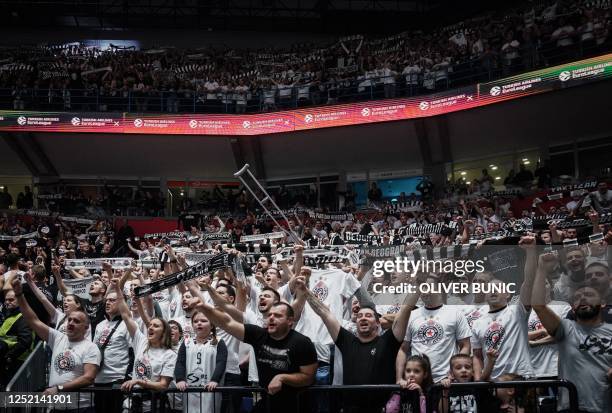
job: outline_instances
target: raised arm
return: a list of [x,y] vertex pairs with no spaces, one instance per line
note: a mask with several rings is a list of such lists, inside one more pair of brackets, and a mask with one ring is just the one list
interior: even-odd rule
[[38,287],[34,282],[32,276],[31,272],[26,273],[26,281],[31,290],[34,295],[39,301],[43,306],[51,318],[55,313],[55,308],[53,304],[48,300],[46,296]]
[[214,308],[206,303],[197,283],[190,281],[186,284],[193,296],[200,298],[200,304],[198,304],[197,308],[203,311],[212,323],[226,331],[233,336],[237,338],[241,341],[244,341],[245,330],[243,324],[238,322],[227,314],[219,310]]
[[299,275],[301,269],[304,264],[304,246],[302,245],[295,245],[294,248],[295,256],[292,269],[292,273],[295,277],[295,275]]
[[545,284],[547,275],[544,269],[547,265],[547,261],[554,261],[558,258],[550,253],[540,255],[534,285],[533,283],[532,300],[532,307],[538,316],[542,324],[550,336],[554,337],[557,330],[561,322],[560,318],[546,305],[546,288]]
[[525,251],[526,257],[525,264],[524,279],[520,291],[520,296],[521,302],[529,312],[531,302],[530,304],[533,285],[536,273],[537,266],[536,243],[535,237],[531,236],[523,236],[519,241],[519,246]]
[[341,327],[340,323],[327,307],[308,289],[303,279],[296,280],[296,289],[299,293],[304,294],[308,303],[316,314],[321,318],[334,342],[336,341]]
[[112,288],[116,291],[117,299],[117,305],[122,318],[125,323],[129,333],[132,338],[133,338],[138,328],[138,327],[132,316],[124,297],[123,292],[119,285],[118,279],[111,279],[110,283]]
[[418,285],[412,284],[411,285],[415,286],[414,290],[415,292],[407,295],[401,308],[393,323],[392,328],[393,333],[397,341],[402,342],[406,334],[408,323],[410,317],[411,311],[415,309],[418,300],[420,296],[420,291]]
[[65,284],[60,272],[60,267],[58,266],[53,266],[52,269],[53,274],[57,283],[59,291],[64,297],[68,295],[71,291]]
[[15,278],[12,282],[12,286],[22,315],[25,320],[32,330],[44,341],[48,341],[49,331],[50,328],[41,321],[38,318],[24,297],[21,280]]
[[[227,314],[232,318],[238,322],[243,323],[244,319],[243,312],[241,311],[235,306],[228,302],[216,292],[216,291],[209,283],[205,284],[204,283],[204,287],[209,294],[215,305],[218,309]],[[204,301],[202,296],[203,303]]]

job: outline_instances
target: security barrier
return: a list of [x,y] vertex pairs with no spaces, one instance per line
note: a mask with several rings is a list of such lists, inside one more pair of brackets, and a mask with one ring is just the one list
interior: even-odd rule
[[[578,413],[578,393],[573,383],[560,380],[526,380],[522,381],[453,383],[447,389],[438,384],[431,387],[425,396],[427,413],[458,413],[506,411],[532,413],[557,412],[557,394],[562,389],[568,392],[569,406],[567,413]],[[214,413],[221,412],[222,404],[231,403],[232,397],[240,403],[233,411],[239,413],[250,413],[257,404],[257,413],[276,413],[270,408],[269,398],[265,396],[266,389],[259,387],[241,387],[219,386],[211,393],[200,387],[187,388],[184,392],[174,388],[161,392],[134,389],[129,393],[121,391],[120,385],[110,387],[91,387],[80,390],[80,400],[95,400],[78,408],[84,411],[84,407],[94,406],[90,411],[100,412],[117,411],[126,413],[133,412],[171,413],[176,412],[193,413],[203,411]],[[405,405],[416,401],[417,410],[412,408],[415,413],[420,411],[418,392],[401,389],[398,385],[348,385],[344,386],[313,386],[302,389],[297,393],[296,410],[288,413],[381,413],[393,413],[402,412]],[[112,403],[122,406],[114,409]]]

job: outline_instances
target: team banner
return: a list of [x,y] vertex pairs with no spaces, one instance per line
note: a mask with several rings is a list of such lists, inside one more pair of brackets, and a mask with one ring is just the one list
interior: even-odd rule
[[230,255],[226,253],[218,254],[211,258],[200,262],[181,271],[169,275],[165,277],[135,289],[135,296],[139,298],[168,288],[180,283],[206,274],[212,272],[229,267],[231,263]]
[[22,234],[13,236],[7,235],[0,235],[0,241],[10,241],[17,242],[22,239],[28,239],[35,238],[39,236],[39,233],[36,231],[26,234]]
[[390,204],[384,208],[389,212],[418,212],[422,210],[423,204],[421,201],[411,201],[409,202],[401,202]]
[[145,234],[144,237],[146,239],[163,239],[161,238],[179,239],[186,238],[188,233],[179,231],[172,231],[174,232],[160,233],[153,233]]
[[[592,226],[592,222],[587,218],[576,218],[563,214],[550,214],[543,216],[537,216],[532,218],[533,228],[537,230],[548,229],[550,225],[554,224],[558,229],[577,228]],[[612,214],[609,213],[603,214],[599,217],[599,224],[608,224],[612,223]]]
[[281,232],[274,232],[272,233],[257,234],[251,235],[247,235],[241,236],[240,241],[241,243],[259,241],[263,240],[276,239],[285,237],[285,233]]
[[97,221],[95,220],[83,218],[75,217],[62,216],[58,216],[58,219],[65,222],[73,222],[78,224],[89,225],[95,224]]
[[406,247],[405,243],[400,245],[386,245],[361,247],[356,250],[360,255],[364,255],[368,257],[379,258],[389,258],[399,256],[406,251]]
[[90,276],[91,277],[87,277],[78,279],[63,279],[64,283],[72,293],[82,298],[88,299],[92,297],[90,297],[89,292],[90,284],[94,281],[94,277]]
[[353,220],[353,214],[347,213],[318,213],[311,210],[307,211],[309,217],[313,219],[319,219],[335,221],[342,221]]
[[63,195],[61,194],[42,194],[37,196],[38,199],[47,200],[51,200],[62,199]]
[[425,236],[433,233],[438,234],[445,234],[450,235],[457,225],[457,223],[451,220],[448,224],[444,223],[430,224],[422,224],[420,225],[415,223],[399,228],[395,230],[395,234],[402,236],[408,236],[406,235],[417,236]]
[[208,233],[202,234],[199,238],[200,240],[205,241],[227,241],[231,239],[231,233],[229,232],[220,232],[216,233]]
[[344,233],[344,240],[350,243],[360,244],[367,243],[382,243],[382,236],[376,235],[365,235],[353,232],[348,232],[348,231]]
[[238,115],[224,114],[183,114],[179,115],[155,114],[54,112],[14,111],[0,111],[0,131],[65,132],[86,132],[111,133],[231,136],[248,136],[390,121],[404,120],[438,115],[482,106],[583,84],[608,78],[612,75],[612,53],[600,56],[544,69],[490,82],[423,96],[317,107],[270,113]]
[[102,265],[106,263],[110,264],[114,269],[126,269],[131,267],[133,260],[134,259],[125,257],[126,258],[107,258],[85,259],[67,259],[63,262],[66,268],[79,269],[83,268],[90,269],[98,270],[102,269]]

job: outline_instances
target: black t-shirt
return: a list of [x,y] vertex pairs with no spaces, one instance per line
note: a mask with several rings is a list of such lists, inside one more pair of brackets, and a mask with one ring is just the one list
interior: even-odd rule
[[[383,384],[395,384],[395,361],[402,342],[396,339],[391,329],[367,343],[363,343],[354,335],[345,329],[341,328],[335,343],[342,353],[344,385]],[[389,393],[381,392],[363,395],[353,392],[344,395],[346,405],[359,406],[359,411],[365,411],[369,409],[379,409],[389,399]]]
[[[317,356],[315,348],[311,340],[307,337],[293,330],[282,340],[274,340],[265,329],[255,325],[245,324],[245,331],[244,342],[253,346],[255,353],[260,385],[265,389],[277,374],[289,374],[299,372],[301,367],[317,363]],[[271,411],[286,412],[296,409],[297,401],[297,389],[283,384],[282,390],[270,398]]]
[[91,328],[92,334],[95,334],[95,328],[101,321],[105,319],[105,300],[103,299],[96,303],[92,303],[90,299],[81,298],[86,311],[90,318]]

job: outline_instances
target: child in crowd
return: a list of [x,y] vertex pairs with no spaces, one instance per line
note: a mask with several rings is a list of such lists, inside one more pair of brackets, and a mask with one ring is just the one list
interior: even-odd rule
[[195,339],[187,343],[183,341],[179,349],[175,372],[176,386],[180,391],[184,391],[187,387],[204,387],[210,394],[200,394],[194,393],[187,395],[183,407],[184,412],[197,411],[219,413],[221,405],[221,393],[211,393],[222,379],[226,369],[227,357],[227,348],[223,340],[218,340],[216,335],[215,328],[203,312],[197,311],[192,315],[192,322],[196,335]]
[[[522,392],[513,387],[509,387],[505,388],[498,388],[496,391],[496,408],[491,411],[497,411],[501,413],[525,413],[524,400],[525,402]],[[524,379],[520,375],[509,373],[500,376],[497,380],[497,382],[518,381]]]
[[403,394],[394,393],[387,403],[385,413],[427,413],[427,406],[426,393],[433,384],[430,361],[426,355],[417,355],[407,358],[404,372],[403,379],[400,383],[401,387],[411,391]]
[[484,406],[490,402],[490,393],[485,389],[450,389],[452,383],[467,383],[474,382],[474,377],[473,360],[471,356],[459,353],[452,356],[450,360],[450,377],[441,381],[445,389],[443,392],[443,396],[439,403],[439,411],[442,413],[476,413],[480,410],[482,412],[487,410]]

